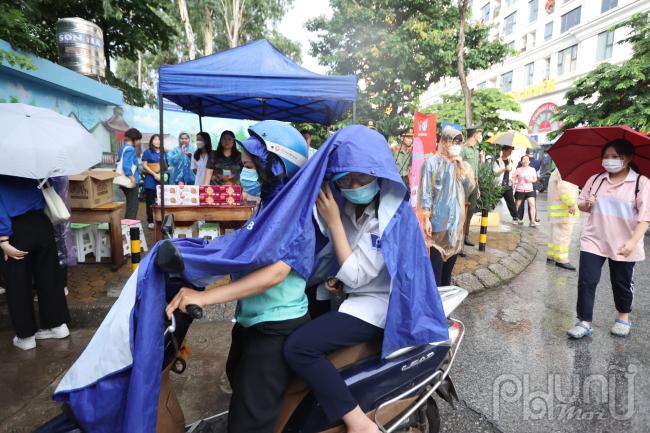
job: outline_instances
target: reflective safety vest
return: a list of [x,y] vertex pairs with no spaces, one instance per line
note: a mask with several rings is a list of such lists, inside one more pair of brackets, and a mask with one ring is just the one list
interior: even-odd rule
[[559,172],[556,168],[552,173],[549,180],[548,193],[547,197],[548,201],[548,208],[547,206],[549,221],[553,223],[574,222],[579,216],[577,209],[574,215],[569,214],[569,207],[577,204],[577,199],[579,194],[579,190],[578,186],[569,182],[562,180]]

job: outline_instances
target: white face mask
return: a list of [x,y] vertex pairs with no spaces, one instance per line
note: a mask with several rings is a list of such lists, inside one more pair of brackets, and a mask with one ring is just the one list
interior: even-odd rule
[[197,141],[196,144],[197,144],[197,148],[199,149],[203,149],[205,145],[204,141]]
[[483,141],[483,134],[479,134],[478,139],[478,143],[484,142]]
[[602,165],[605,170],[610,173],[617,173],[624,169],[624,163],[622,160],[618,159],[603,159],[602,161]]
[[449,148],[449,153],[451,157],[459,156],[461,153],[462,146],[460,145],[451,145]]

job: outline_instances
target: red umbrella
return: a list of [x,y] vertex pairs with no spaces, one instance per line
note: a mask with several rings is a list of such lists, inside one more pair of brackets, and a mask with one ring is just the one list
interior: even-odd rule
[[613,140],[622,139],[628,140],[635,148],[634,162],[638,165],[641,172],[645,174],[650,174],[650,137],[627,126],[614,126],[612,127],[585,127],[568,129],[549,150],[549,154],[557,166],[563,179],[582,187],[592,175],[603,172],[600,153],[603,145]]

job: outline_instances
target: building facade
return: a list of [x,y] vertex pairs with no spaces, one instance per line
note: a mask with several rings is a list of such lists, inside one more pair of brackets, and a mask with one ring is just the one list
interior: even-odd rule
[[[618,44],[629,35],[629,28],[621,28],[610,32],[611,27],[628,19],[636,13],[650,11],[650,0],[472,0],[470,4],[473,19],[491,25],[490,37],[500,37],[518,53],[487,70],[471,71],[468,75],[468,85],[473,89],[486,87],[499,88],[513,96],[521,105],[522,113],[508,113],[508,117],[520,120],[529,126],[528,133],[541,143],[548,142],[545,134],[560,127],[560,123],[550,118],[558,106],[565,103],[565,94],[574,82],[604,62],[620,63],[632,57],[630,44]],[[436,101],[443,95],[459,93],[460,87],[457,79],[445,79],[433,85],[421,99],[422,108]]]

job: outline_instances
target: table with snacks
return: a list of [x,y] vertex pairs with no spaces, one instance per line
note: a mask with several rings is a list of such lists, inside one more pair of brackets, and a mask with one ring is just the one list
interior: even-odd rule
[[[165,214],[173,214],[175,223],[193,223],[199,221],[206,221],[226,223],[233,227],[240,227],[252,216],[256,206],[255,203],[242,202],[241,187],[237,185],[209,186],[166,186],[164,195],[165,207]],[[160,186],[158,186],[158,197],[157,204],[153,206],[154,214],[154,231],[156,235],[156,240],[162,239],[161,226],[162,218],[160,206]]]

